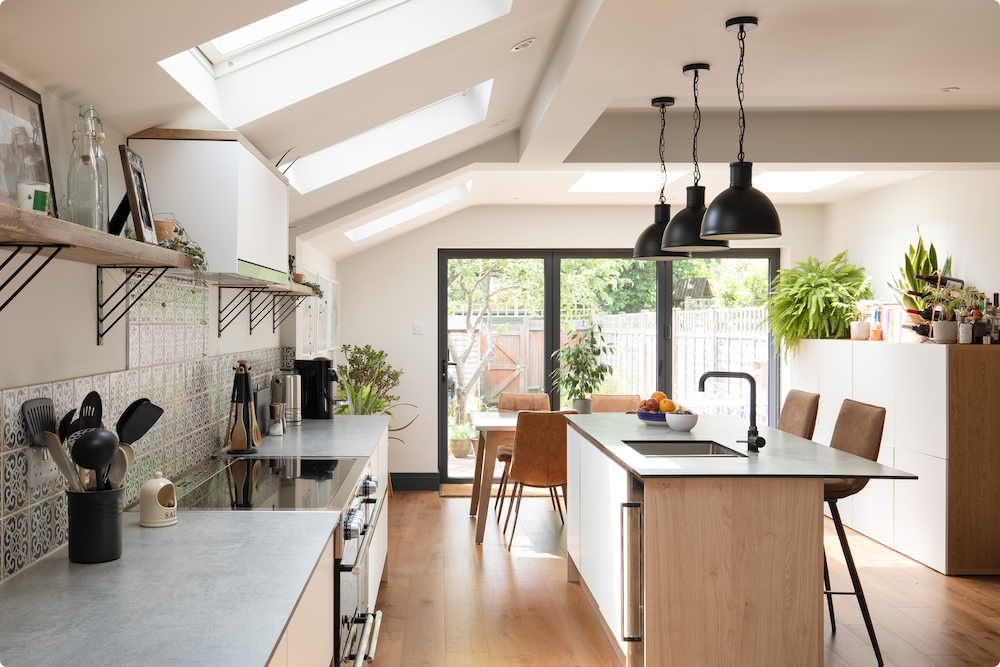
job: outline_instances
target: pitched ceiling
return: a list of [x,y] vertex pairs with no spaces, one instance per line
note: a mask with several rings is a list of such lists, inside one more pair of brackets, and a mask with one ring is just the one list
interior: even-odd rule
[[[684,63],[702,61],[713,66],[701,83],[701,104],[707,111],[733,109],[736,37],[722,28],[726,17],[751,13],[760,16],[761,27],[747,36],[747,110],[1000,109],[1000,4],[995,0],[760,0],[748,6],[743,0],[514,0],[509,14],[238,128],[267,156],[308,154],[492,78],[495,82],[486,120],[305,195],[292,192],[291,213],[302,234],[332,256],[340,258],[406,230],[406,225],[355,245],[341,232],[476,177],[467,202],[564,203],[567,179],[587,166],[563,164],[587,133],[609,114],[634,112],[651,121],[650,97],[676,95],[680,112],[690,108],[690,80],[679,72]],[[0,8],[0,62],[69,102],[95,104],[108,125],[127,135],[152,126],[222,127],[156,62],[295,4],[295,0],[188,0],[138,4],[124,0],[6,0]],[[624,161],[655,170],[655,149]],[[628,197],[584,195],[580,202],[632,202]],[[512,54],[510,47],[529,36],[537,39],[532,48]],[[447,206],[410,224],[423,224],[450,211]],[[685,148],[674,154],[681,169]],[[961,90],[947,94],[938,91],[952,85]],[[881,168],[897,174],[898,164]]]

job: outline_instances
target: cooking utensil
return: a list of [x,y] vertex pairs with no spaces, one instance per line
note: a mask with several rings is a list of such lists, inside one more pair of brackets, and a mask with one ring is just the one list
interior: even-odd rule
[[50,452],[55,463],[60,471],[67,480],[72,490],[76,492],[83,492],[84,488],[77,469],[73,464],[58,438],[57,434],[50,432],[45,432],[43,436],[46,446]]
[[74,408],[63,417],[59,424],[59,428],[58,435],[60,442],[65,442],[70,432],[71,434],[70,427],[77,409]]
[[98,472],[109,466],[115,459],[119,446],[118,439],[115,433],[102,429],[94,429],[82,433],[73,444],[71,455],[74,462],[81,467],[95,471],[95,489],[101,490],[103,480]]
[[124,485],[127,474],[134,460],[134,449],[128,444],[120,444],[114,460],[110,466],[107,473],[107,481],[112,489],[120,488]]
[[247,495],[248,505],[252,507],[255,499],[255,494],[256,484],[258,480],[262,465],[260,460],[258,459],[253,462],[249,487]]
[[244,421],[244,403],[236,403],[236,418],[231,437],[231,448],[229,451],[233,452],[246,451],[248,436]]
[[248,477],[248,461],[240,459],[233,462],[230,467],[233,477],[236,496],[236,507],[245,507],[244,497],[245,498],[244,490]]
[[56,424],[53,403],[50,398],[36,398],[24,402],[21,407],[21,414],[24,422],[26,434],[28,435],[31,446],[46,447],[45,432],[56,432]]
[[100,428],[103,409],[101,397],[96,391],[91,391],[85,398],[80,409],[80,429]]
[[118,429],[119,441],[132,444],[144,436],[157,422],[163,414],[165,410],[146,399],[141,399],[131,405],[132,411],[127,417],[125,415],[119,420]]
[[117,432],[120,442],[131,442],[123,438],[123,425],[131,419],[138,406],[145,402],[149,402],[149,399],[145,398],[140,398],[128,405],[119,418],[117,428]]

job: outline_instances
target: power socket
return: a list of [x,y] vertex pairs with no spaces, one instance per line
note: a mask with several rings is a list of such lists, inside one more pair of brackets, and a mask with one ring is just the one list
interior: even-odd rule
[[28,475],[27,484],[28,488],[33,488],[54,480],[58,477],[59,471],[48,449],[40,447],[30,446],[27,451],[28,469]]

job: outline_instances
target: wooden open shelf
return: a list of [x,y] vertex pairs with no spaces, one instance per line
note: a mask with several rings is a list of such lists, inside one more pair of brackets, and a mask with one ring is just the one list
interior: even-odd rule
[[[183,253],[109,234],[37,213],[0,204],[0,243],[35,245],[68,245],[58,255],[58,259],[103,266],[134,266],[191,269],[192,265],[189,257]],[[47,256],[52,254],[52,249],[45,249],[39,255]]]
[[292,296],[310,297],[316,295],[315,291],[311,288],[297,283],[279,284],[273,283],[261,283],[257,284],[249,283],[232,284],[222,283],[218,283],[219,288],[234,289],[253,289],[255,292],[263,294],[282,294]]

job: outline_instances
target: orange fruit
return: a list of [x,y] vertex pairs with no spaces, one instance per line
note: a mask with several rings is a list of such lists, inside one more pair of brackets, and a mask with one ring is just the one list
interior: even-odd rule
[[674,411],[676,407],[676,405],[671,399],[665,398],[659,401],[659,412],[666,413]]
[[656,391],[651,394],[651,398],[652,398],[659,402],[667,398],[666,394],[660,391]]

